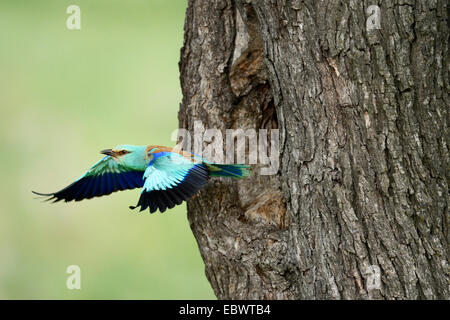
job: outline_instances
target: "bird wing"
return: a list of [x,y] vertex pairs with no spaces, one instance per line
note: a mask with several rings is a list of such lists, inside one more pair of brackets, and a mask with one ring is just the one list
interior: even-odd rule
[[47,200],[53,200],[57,202],[61,200],[68,202],[73,200],[78,201],[85,199],[107,195],[119,190],[132,189],[142,187],[144,183],[143,176],[144,171],[134,170],[122,165],[109,156],[105,157],[92,166],[88,171],[77,180],[65,188],[55,193],[44,194],[32,191],[37,195],[51,197]]
[[194,162],[177,153],[171,152],[160,152],[154,154],[154,157],[148,166],[144,174],[145,181],[138,204],[134,207],[129,207],[133,209],[140,206],[142,211],[149,207],[150,213],[155,212],[158,208],[162,213],[168,208],[172,208],[176,205],[178,205],[194,196],[206,183],[209,176],[207,167],[202,162]]

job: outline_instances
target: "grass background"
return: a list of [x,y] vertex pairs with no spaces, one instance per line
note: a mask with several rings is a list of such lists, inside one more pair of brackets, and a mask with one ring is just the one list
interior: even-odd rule
[[[0,4],[0,145],[1,149],[0,218],[0,299],[213,299],[214,295],[204,274],[204,266],[188,223],[184,204],[164,214],[137,214],[127,208],[138,201],[139,189],[82,202],[49,204],[36,200],[30,191],[51,192],[66,186],[101,158],[99,151],[120,144],[152,144],[173,145],[171,134],[177,127],[177,113],[181,97],[178,67],[179,54],[183,39],[183,29],[186,1],[144,0],[46,1],[2,0]],[[66,25],[66,7],[75,3],[81,7],[81,30],[67,30]],[[67,290],[66,285],[66,267],[74,264],[81,267],[81,290]]]

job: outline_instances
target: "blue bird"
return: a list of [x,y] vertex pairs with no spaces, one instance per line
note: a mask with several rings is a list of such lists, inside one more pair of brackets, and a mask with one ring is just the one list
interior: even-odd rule
[[147,209],[152,213],[158,211],[163,212],[195,196],[207,182],[209,177],[226,177],[238,179],[244,178],[250,175],[250,166],[242,164],[218,164],[209,162],[205,159],[188,152],[162,146],[146,146],[120,145],[112,149],[107,149],[100,152],[106,156],[90,168],[87,172],[74,182],[60,191],[48,194],[33,192],[38,195],[46,197],[54,202],[63,200],[67,202],[84,200],[111,194],[112,192],[137,188],[142,188],[139,200],[136,206],[130,206],[131,210],[140,207],[140,211]]

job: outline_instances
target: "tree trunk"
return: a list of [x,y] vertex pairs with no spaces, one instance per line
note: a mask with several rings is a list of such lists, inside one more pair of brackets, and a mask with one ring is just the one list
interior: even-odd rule
[[[447,0],[324,1],[308,0],[289,1],[275,0],[189,0],[185,23],[185,37],[180,64],[183,99],[179,114],[180,128],[194,130],[194,121],[202,121],[205,128],[280,129],[280,168],[276,175],[260,175],[257,168],[251,177],[244,180],[212,179],[200,195],[188,203],[188,217],[206,267],[206,274],[218,299],[450,299],[449,234],[449,105]],[[368,9],[373,3],[380,6],[381,29],[370,29],[375,8]],[[378,268],[381,286],[369,286],[377,277]]]

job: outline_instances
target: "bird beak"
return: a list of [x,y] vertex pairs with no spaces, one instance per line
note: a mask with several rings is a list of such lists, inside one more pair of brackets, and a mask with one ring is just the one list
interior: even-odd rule
[[113,153],[112,149],[106,149],[101,151],[100,152],[100,153],[105,155],[112,156],[115,154]]

